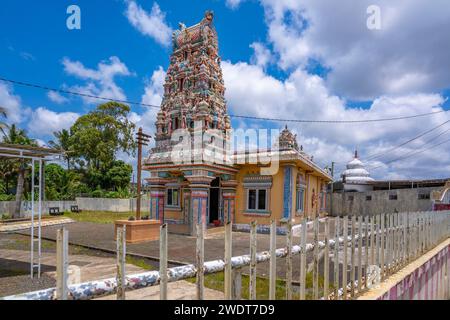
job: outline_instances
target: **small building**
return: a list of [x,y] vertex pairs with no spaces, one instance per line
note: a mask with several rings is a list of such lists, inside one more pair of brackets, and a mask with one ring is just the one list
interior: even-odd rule
[[354,191],[361,192],[368,191],[373,189],[371,184],[374,180],[366,169],[362,161],[358,157],[358,153],[359,152],[355,151],[354,158],[346,166],[346,170],[342,172],[341,176],[342,186],[344,190],[349,191]]
[[[301,217],[318,215],[325,207],[326,186],[331,180],[329,173],[317,166],[298,144],[295,136],[286,128],[282,131],[277,144],[270,149],[229,153],[231,125],[224,96],[225,89],[218,51],[218,38],[213,23],[213,13],[208,11],[201,22],[191,27],[180,24],[180,29],[173,33],[173,49],[164,85],[164,94],[160,110],[157,115],[155,145],[142,167],[151,174],[147,180],[150,186],[150,216],[163,222],[184,225],[190,234],[194,234],[196,225],[200,223],[205,227],[219,226],[230,220],[237,229],[255,220],[261,225],[269,225],[272,219],[280,225],[285,221],[299,222]],[[213,152],[215,157],[212,162],[205,151]],[[277,169],[268,172],[273,164]]]
[[435,211],[439,211],[450,210],[450,180],[448,180],[443,187],[438,190],[433,191],[431,195],[431,198],[433,202],[433,210]]

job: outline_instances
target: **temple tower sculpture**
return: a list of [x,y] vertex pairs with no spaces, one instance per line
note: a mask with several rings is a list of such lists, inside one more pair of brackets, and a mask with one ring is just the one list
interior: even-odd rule
[[213,129],[225,130],[230,128],[230,119],[227,113],[226,102],[224,96],[225,88],[220,65],[221,60],[218,51],[218,36],[213,24],[213,15],[212,11],[207,11],[200,23],[190,27],[180,23],[180,29],[173,32],[173,51],[171,55],[164,86],[164,94],[160,111],[158,112],[156,126],[157,128],[155,153],[171,150],[170,136],[175,129],[183,128],[193,132],[195,121],[201,121],[202,130]]
[[[200,22],[188,28],[183,23],[179,24],[180,28],[172,34],[173,49],[164,85],[164,93],[160,110],[157,115],[155,145],[144,165],[144,170],[150,171],[150,214],[153,219],[158,219],[162,222],[168,220],[165,214],[175,216],[183,210],[183,223],[190,225],[190,234],[195,234],[195,225],[200,222],[206,225],[218,220],[224,222],[232,219],[234,213],[235,175],[238,170],[231,165],[211,163],[205,163],[202,157],[200,162],[192,163],[175,164],[171,158],[174,145],[179,142],[172,139],[174,131],[178,129],[186,129],[193,138],[196,133],[214,129],[219,130],[225,139],[227,129],[232,128],[224,97],[225,88],[221,69],[217,33],[213,24],[214,14],[208,10]],[[175,194],[179,199],[167,199]]]

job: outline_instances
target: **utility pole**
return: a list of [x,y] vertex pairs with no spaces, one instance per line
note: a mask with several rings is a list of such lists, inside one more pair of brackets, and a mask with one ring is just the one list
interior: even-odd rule
[[333,202],[334,184],[334,168],[335,162],[332,162],[331,167],[331,174],[332,178],[330,192],[330,216],[333,216]]
[[137,175],[137,191],[136,216],[136,220],[141,220],[141,177],[142,157],[142,147],[143,145],[148,146],[147,142],[149,142],[151,137],[151,136],[143,133],[143,131],[142,127],[140,127],[136,136],[137,141],[138,145],[138,154]]

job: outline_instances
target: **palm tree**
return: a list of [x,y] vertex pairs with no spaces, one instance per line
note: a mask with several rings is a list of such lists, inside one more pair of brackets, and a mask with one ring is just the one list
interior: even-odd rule
[[[18,169],[18,174],[16,192],[16,197],[13,218],[19,218],[21,214],[20,213],[21,202],[23,195],[24,191],[24,187],[25,173],[27,166],[27,164],[23,158],[17,164],[14,169]],[[28,145],[37,146],[37,143],[32,139],[27,136],[26,132],[22,129],[18,129],[15,124],[10,126],[8,132],[4,133],[3,142],[9,144]]]
[[70,137],[71,135],[69,131],[65,129],[60,130],[62,131],[58,131],[53,133],[56,139],[56,141],[52,140],[48,142],[49,146],[55,149],[61,150],[64,154],[63,157],[67,164],[67,169],[70,170],[70,165],[72,158],[70,155],[70,146],[71,148]]

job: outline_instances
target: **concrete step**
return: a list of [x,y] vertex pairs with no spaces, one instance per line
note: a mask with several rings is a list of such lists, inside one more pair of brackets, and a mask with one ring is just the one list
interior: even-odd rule
[[225,227],[223,226],[218,227],[208,228],[206,232],[206,235],[210,235],[215,234],[224,233],[225,229]]

